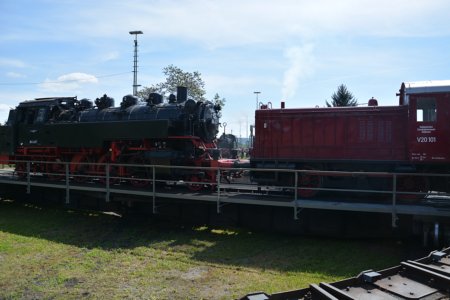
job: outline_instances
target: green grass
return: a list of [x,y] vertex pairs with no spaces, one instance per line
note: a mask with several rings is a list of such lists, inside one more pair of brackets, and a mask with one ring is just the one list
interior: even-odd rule
[[368,269],[380,269],[398,264],[406,255],[406,245],[394,241],[311,238],[269,233],[256,233],[241,229],[201,227],[187,227],[177,224],[159,223],[145,219],[128,220],[112,215],[93,212],[70,211],[60,208],[42,207],[2,200],[0,204],[0,299],[78,299],[82,298],[91,299],[233,299],[253,291],[263,290],[270,293],[307,287],[309,283],[330,282],[357,275],[360,271]]

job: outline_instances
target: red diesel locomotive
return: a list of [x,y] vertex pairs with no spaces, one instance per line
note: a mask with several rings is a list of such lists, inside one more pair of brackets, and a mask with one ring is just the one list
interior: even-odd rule
[[[371,172],[393,172],[406,174],[398,177],[397,191],[425,192],[429,190],[438,191],[449,191],[449,177],[427,176],[426,173],[442,174],[450,173],[450,80],[402,83],[400,91],[398,106],[378,106],[377,99],[370,99],[367,107],[345,107],[290,109],[271,109],[270,105],[262,105],[255,113],[255,133],[251,163],[252,168],[276,168],[326,171]],[[297,190],[300,197],[313,197],[319,189],[336,186],[336,182],[344,182],[334,175],[327,176],[323,172],[313,173],[308,172],[298,176],[298,186],[305,188]],[[258,183],[281,185],[292,184],[294,179],[292,174],[277,172],[255,173],[254,178]],[[393,183],[387,179],[369,178],[365,182],[370,189],[377,189]],[[421,176],[406,175],[413,173],[425,174]]]

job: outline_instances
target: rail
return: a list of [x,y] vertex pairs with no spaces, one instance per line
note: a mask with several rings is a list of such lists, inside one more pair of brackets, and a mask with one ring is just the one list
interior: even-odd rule
[[412,261],[410,260],[402,262],[398,265],[390,268],[378,271],[369,270],[363,271],[357,276],[332,283],[321,282],[318,284],[311,284],[306,288],[270,294],[262,292],[250,293],[238,300],[283,300],[296,299],[311,300],[364,299],[368,300],[389,299],[449,299],[450,293],[450,247],[439,251],[433,251],[426,257]]
[[[70,190],[77,190],[99,192],[105,193],[105,201],[110,202],[111,193],[137,195],[151,198],[153,213],[157,214],[160,198],[182,198],[188,200],[195,200],[215,202],[219,214],[224,205],[233,203],[289,207],[293,209],[293,217],[298,220],[300,211],[304,208],[389,213],[392,217],[392,226],[396,227],[399,214],[439,216],[450,217],[450,194],[430,191],[423,180],[439,177],[445,187],[450,181],[450,174],[366,172],[326,171],[310,170],[236,168],[132,164],[80,162],[18,161],[8,161],[11,166],[0,170],[0,183],[26,185],[26,193],[31,193],[31,188],[35,186],[65,189],[65,202],[70,204]],[[284,186],[256,184],[253,179],[262,173],[286,178]],[[349,181],[354,185],[349,187],[322,187],[322,180],[329,179],[336,181]],[[179,187],[183,190],[172,191],[160,188],[162,186]],[[366,182],[377,181],[380,185],[372,189]],[[317,192],[326,195],[315,198]],[[174,180],[173,174],[182,179]]]

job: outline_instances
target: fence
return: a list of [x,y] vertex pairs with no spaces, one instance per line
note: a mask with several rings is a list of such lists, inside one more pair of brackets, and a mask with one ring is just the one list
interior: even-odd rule
[[[450,197],[448,193],[430,191],[427,182],[439,178],[445,185],[449,182],[450,174],[365,172],[324,171],[312,170],[232,168],[128,164],[81,162],[77,163],[40,161],[9,161],[13,166],[1,170],[0,183],[25,185],[27,193],[31,193],[32,186],[65,189],[65,202],[70,204],[70,190],[77,190],[101,192],[105,193],[105,201],[109,203],[111,193],[143,196],[146,202],[151,197],[153,213],[157,213],[159,198],[180,198],[180,191],[174,192],[159,188],[164,185],[180,187],[182,198],[187,200],[215,202],[219,214],[223,206],[231,203],[288,207],[292,208],[294,218],[298,220],[300,211],[305,208],[371,212],[392,214],[392,227],[397,225],[398,214],[437,216],[450,216]],[[255,178],[261,178],[261,174],[272,174],[286,179],[283,185],[256,184]],[[323,187],[323,180],[347,181],[353,182],[353,186]],[[357,182],[378,182],[379,186],[371,187]],[[325,196],[315,197],[318,192]]]

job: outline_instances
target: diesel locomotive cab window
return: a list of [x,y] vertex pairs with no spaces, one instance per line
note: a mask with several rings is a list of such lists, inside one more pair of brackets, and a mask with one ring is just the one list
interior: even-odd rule
[[417,101],[417,109],[416,114],[417,118],[417,122],[435,122],[437,113],[436,108],[436,100],[433,98],[419,98]]

